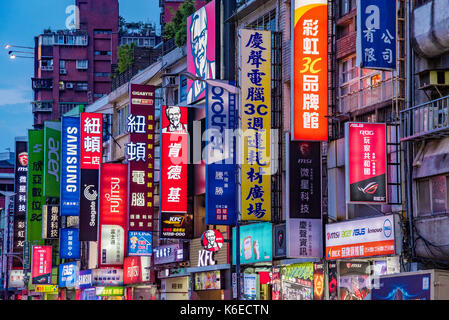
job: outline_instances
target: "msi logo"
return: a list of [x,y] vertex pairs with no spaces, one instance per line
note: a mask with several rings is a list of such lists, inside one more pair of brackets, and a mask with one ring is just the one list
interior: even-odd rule
[[19,163],[23,166],[27,166],[28,162],[28,154],[27,152],[23,152],[18,155],[18,157]]
[[358,186],[358,190],[365,194],[374,194],[376,191],[378,187],[378,183],[374,182],[372,182],[370,183],[364,187],[363,188],[359,187]]

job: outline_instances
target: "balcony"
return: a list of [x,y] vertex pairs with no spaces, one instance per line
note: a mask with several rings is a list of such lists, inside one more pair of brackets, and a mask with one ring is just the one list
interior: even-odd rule
[[341,113],[349,113],[368,107],[378,105],[385,102],[392,102],[390,101],[393,97],[393,83],[391,78],[386,80],[377,82],[377,83],[355,91],[350,91],[350,87],[348,84],[348,89],[349,93],[342,95],[338,98],[338,103],[339,109]]
[[32,78],[32,89],[35,90],[51,90],[53,87],[53,79],[48,79]]
[[424,103],[402,111],[401,112],[402,137],[401,141],[408,141],[412,140],[417,141],[428,139],[438,139],[449,135],[449,124],[448,120],[449,114],[449,95],[441,98]]
[[38,112],[52,112],[53,108],[53,101],[33,101],[32,103],[31,101],[32,107],[32,111],[33,113]]

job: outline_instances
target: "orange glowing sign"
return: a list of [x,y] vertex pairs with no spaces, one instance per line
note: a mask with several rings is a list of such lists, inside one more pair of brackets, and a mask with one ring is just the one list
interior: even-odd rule
[[292,140],[327,141],[328,136],[327,109],[328,100],[327,65],[327,0],[295,0],[294,5],[293,37],[294,42],[292,109]]

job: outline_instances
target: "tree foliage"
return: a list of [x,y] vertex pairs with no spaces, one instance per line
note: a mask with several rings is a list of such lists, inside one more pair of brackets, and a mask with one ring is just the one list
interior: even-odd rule
[[133,62],[133,55],[134,43],[130,43],[132,44],[127,44],[119,47],[118,50],[118,74],[122,73],[127,70],[132,66]]
[[173,38],[175,39],[175,43],[178,47],[182,47],[186,44],[187,34],[187,18],[191,15],[196,11],[195,6],[194,0],[188,0],[181,4],[175,14],[171,8],[169,8],[174,15],[171,21],[164,26],[164,37],[166,41]]

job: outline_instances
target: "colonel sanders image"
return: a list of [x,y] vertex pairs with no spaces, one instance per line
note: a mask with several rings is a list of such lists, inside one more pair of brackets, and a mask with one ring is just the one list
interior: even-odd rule
[[[189,29],[190,37],[191,52],[195,69],[195,75],[204,79],[215,79],[215,61],[211,61],[207,59],[208,31],[206,10],[204,6],[194,13],[191,19],[191,24]],[[187,101],[190,103],[199,99],[201,95],[205,92],[206,83],[202,81],[194,81],[188,90]]]
[[205,237],[207,240],[207,245],[206,249],[210,250],[211,252],[211,249],[215,249],[212,251],[216,251],[220,249],[222,245],[222,243],[217,243],[216,240],[216,236],[214,231],[212,230],[207,230],[205,233]]
[[187,124],[184,124],[180,122],[181,118],[181,110],[180,108],[176,106],[171,106],[173,107],[167,107],[165,111],[167,119],[169,120],[170,124],[162,129],[162,133],[172,132],[183,133],[187,133]]

